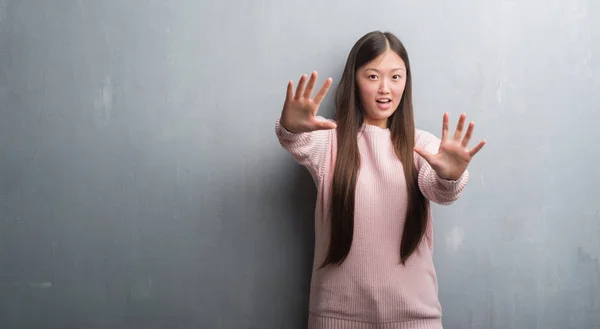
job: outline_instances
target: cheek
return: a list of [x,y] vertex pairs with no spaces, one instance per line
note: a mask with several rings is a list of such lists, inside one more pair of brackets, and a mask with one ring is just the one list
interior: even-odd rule
[[395,87],[393,92],[395,97],[399,102],[399,100],[403,94],[404,90],[404,85],[401,85],[396,88]]
[[375,98],[377,93],[377,90],[372,85],[366,84],[368,85],[364,85],[360,90],[361,90],[361,96],[366,100],[371,100]]

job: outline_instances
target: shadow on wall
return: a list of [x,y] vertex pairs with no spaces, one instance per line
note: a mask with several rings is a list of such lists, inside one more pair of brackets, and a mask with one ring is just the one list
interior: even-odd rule
[[[287,191],[282,191],[286,196],[285,200],[288,202],[285,209],[288,209],[291,214],[290,219],[293,226],[300,235],[302,241],[310,240],[314,241],[314,218],[317,193],[314,181],[310,174],[304,167],[298,165],[294,165],[290,168],[291,174],[291,184],[281,187]],[[311,263],[312,261],[312,253],[311,255]]]
[[306,328],[309,304],[309,293],[314,247],[314,212],[317,193],[313,179],[305,168],[295,163],[289,155],[284,154],[278,166],[269,171],[268,178],[270,182],[260,194],[254,196],[259,205],[270,209],[261,209],[262,214],[267,216],[262,224],[264,230],[259,230],[258,243],[259,250],[257,269],[258,273],[255,284],[253,320],[267,328],[275,327],[298,328]]
[[308,293],[309,281],[312,269],[312,265],[314,248],[314,219],[316,200],[317,194],[315,184],[310,174],[304,167],[294,164],[290,169],[290,183],[281,186],[284,203],[282,206],[289,214],[284,220],[294,233],[293,238],[287,247],[293,249],[300,248],[300,252],[301,258],[296,260],[300,265],[303,270],[303,277],[307,278],[305,289],[302,291]]
[[299,286],[297,289],[302,299],[298,301],[300,303],[299,312],[294,316],[299,319],[295,323],[299,324],[298,328],[305,328],[308,324],[307,320],[309,301],[309,294],[314,248],[314,219],[316,200],[317,194],[315,184],[311,175],[305,168],[296,164],[292,170],[293,176],[291,180],[292,184],[288,188],[289,192],[286,196],[286,200],[289,200],[287,207],[295,215],[285,220],[290,221],[289,225],[293,228],[293,232],[297,232],[297,240],[291,241],[290,249],[298,247],[302,250],[297,253],[302,256],[296,260],[301,271],[298,276]]

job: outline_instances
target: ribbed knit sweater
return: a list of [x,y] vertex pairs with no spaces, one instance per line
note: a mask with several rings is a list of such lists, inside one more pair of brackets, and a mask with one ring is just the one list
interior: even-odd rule
[[[292,133],[284,128],[278,119],[275,126],[276,135],[282,147],[289,151],[297,163],[306,167],[314,179],[317,189],[315,217],[315,248],[311,283],[308,320],[310,329],[441,329],[442,325],[436,273],[433,263],[433,230],[430,212],[425,238],[404,266],[400,262],[400,247],[407,206],[407,194],[403,167],[394,150],[389,129],[364,124],[357,137],[361,163],[356,185],[353,241],[350,252],[342,265],[329,265],[324,268],[319,268],[326,256],[329,244],[330,224],[328,216],[331,199],[330,190],[335,164],[337,144],[336,129],[305,133]],[[468,179],[467,171],[456,181],[445,180],[438,176],[428,163],[415,152],[415,164],[419,172],[418,181],[419,188],[428,200],[440,204],[450,204],[459,197]],[[417,128],[415,143],[433,153],[437,152],[440,140],[430,133]]]

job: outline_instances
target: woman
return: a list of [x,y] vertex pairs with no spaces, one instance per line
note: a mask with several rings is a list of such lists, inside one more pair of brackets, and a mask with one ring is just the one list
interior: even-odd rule
[[442,328],[436,275],[433,263],[433,231],[429,203],[450,204],[459,198],[468,180],[467,167],[473,157],[484,146],[485,140],[468,150],[475,123],[470,122],[464,136],[465,114],[460,116],[455,134],[449,135],[448,113],[444,113],[441,140],[430,133],[415,128],[412,101],[411,69],[405,47],[393,34],[373,31],[360,38],[350,52],[335,97],[335,122],[315,115],[332,82],[330,77],[312,99],[318,73],[302,76],[294,93],[292,80],[288,83],[286,98],[280,118],[276,121],[276,134],[282,146],[311,173],[318,190],[315,224],[315,250],[309,309],[309,329],[355,328],[366,329],[384,328],[389,329]]

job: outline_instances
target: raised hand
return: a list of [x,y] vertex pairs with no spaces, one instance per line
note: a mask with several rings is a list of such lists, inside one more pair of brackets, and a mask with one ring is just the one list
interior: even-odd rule
[[424,149],[416,146],[414,150],[426,160],[441,178],[449,180],[456,180],[460,178],[466,169],[472,158],[482,149],[487,141],[483,140],[470,150],[467,148],[473,133],[474,122],[470,122],[465,136],[461,139],[466,118],[466,114],[462,114],[459,119],[456,130],[452,138],[449,138],[448,126],[449,118],[448,113],[444,113],[442,135],[439,151],[435,154],[430,153]]
[[336,128],[336,124],[329,121],[321,121],[316,118],[316,114],[321,103],[332,83],[332,79],[328,78],[313,99],[311,98],[317,77],[317,72],[312,72],[307,85],[305,85],[307,77],[304,73],[300,79],[295,94],[293,91],[293,82],[289,81],[287,88],[287,92],[281,116],[281,124],[288,130],[295,133],[308,132],[319,130],[332,129]]

